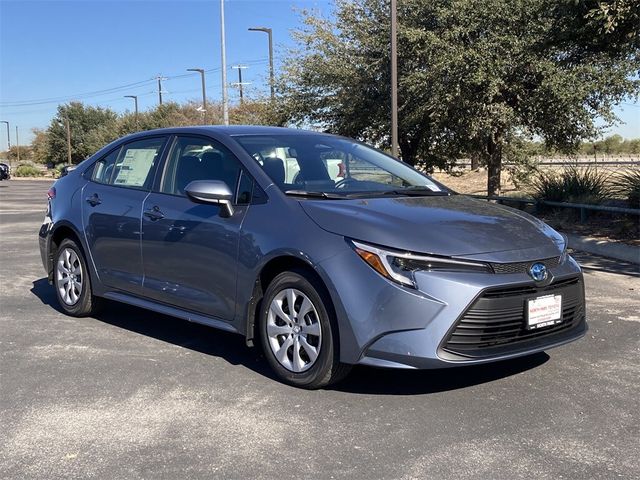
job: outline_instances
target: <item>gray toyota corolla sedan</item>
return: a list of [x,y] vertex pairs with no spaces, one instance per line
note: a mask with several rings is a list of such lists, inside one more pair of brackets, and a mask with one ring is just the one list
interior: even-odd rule
[[299,387],[318,388],[344,377],[352,364],[411,369],[470,365],[528,355],[578,339],[586,332],[583,276],[577,263],[568,255],[566,239],[544,223],[523,212],[459,195],[423,174],[377,150],[347,138],[291,129],[237,126],[178,128],[149,131],[125,137],[105,147],[50,187],[48,210],[39,234],[43,264],[63,310],[73,316],[93,315],[104,297],[244,335],[248,344],[260,343],[270,365],[281,379]]

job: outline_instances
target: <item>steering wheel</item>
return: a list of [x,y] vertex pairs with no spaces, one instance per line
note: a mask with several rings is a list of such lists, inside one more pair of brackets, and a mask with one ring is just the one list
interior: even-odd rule
[[340,189],[347,188],[350,184],[354,184],[359,183],[359,181],[352,178],[343,178],[343,179],[336,182],[335,187],[336,189]]

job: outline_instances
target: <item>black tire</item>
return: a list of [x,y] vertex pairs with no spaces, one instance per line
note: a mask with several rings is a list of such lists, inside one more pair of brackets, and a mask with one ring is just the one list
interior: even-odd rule
[[[271,367],[280,379],[289,384],[298,387],[308,389],[316,389],[324,387],[343,379],[351,369],[351,365],[344,364],[339,361],[337,325],[333,308],[331,301],[322,285],[313,277],[302,270],[294,270],[281,273],[275,277],[269,285],[263,298],[259,321],[259,333],[262,347],[266,358]],[[272,301],[280,294],[287,289],[294,289],[305,294],[312,303],[316,310],[322,334],[318,355],[311,367],[301,372],[295,372],[284,367],[278,360],[271,346],[267,332],[268,315]]]
[[[83,252],[81,248],[74,240],[67,238],[62,241],[55,254],[54,261],[54,269],[53,282],[56,295],[59,304],[66,314],[77,317],[93,316],[99,310],[102,304],[102,299],[93,295],[91,284],[91,280],[87,263]],[[76,302],[72,304],[66,303],[61,294],[60,289],[63,282],[57,273],[57,266],[63,255],[66,250],[72,250],[77,255],[77,262],[81,267],[81,276],[82,288]]]

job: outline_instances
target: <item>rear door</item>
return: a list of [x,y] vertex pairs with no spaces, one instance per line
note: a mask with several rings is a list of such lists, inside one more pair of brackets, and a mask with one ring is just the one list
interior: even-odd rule
[[142,286],[141,233],[141,215],[143,202],[150,189],[161,153],[166,140],[165,136],[157,136],[127,143],[117,148],[93,165],[89,182],[83,187],[82,198],[82,206],[84,230],[91,257],[101,281],[105,286],[135,294],[140,294]]
[[[171,305],[231,322],[235,312],[235,302],[239,231],[250,201],[253,180],[244,172],[240,162],[228,149],[211,138],[185,135],[180,135],[175,138],[163,170],[162,178],[156,191],[149,194],[144,203],[142,224],[143,234],[144,296]],[[219,205],[196,203],[186,196],[184,189],[192,180],[223,180],[236,196],[233,215],[227,218],[221,217]]]

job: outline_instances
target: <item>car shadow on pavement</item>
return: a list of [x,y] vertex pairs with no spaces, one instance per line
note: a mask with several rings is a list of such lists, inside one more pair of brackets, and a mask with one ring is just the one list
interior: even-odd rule
[[49,284],[48,280],[45,278],[41,278],[41,279],[33,281],[33,286],[30,291],[44,304],[51,307],[60,313],[64,313],[64,312],[58,303],[55,292],[53,286]]
[[[243,365],[259,374],[275,379],[259,348],[248,348],[242,336],[144,309],[113,301],[106,301],[105,308],[95,315],[93,319],[127,330],[208,355],[219,357],[234,365]],[[54,289],[48,282],[46,277],[33,282],[32,292],[43,303],[64,314],[58,303]]]
[[270,370],[268,365],[261,356],[261,351],[258,347],[252,349],[247,347],[243,336],[209,327],[174,317],[165,315],[144,309],[113,301],[107,301],[104,309],[93,318],[102,322],[184,348],[208,355],[218,357],[233,365],[242,365],[262,375],[275,379]]
[[[103,310],[94,317],[98,321],[208,355],[219,357],[234,365],[242,365],[257,373],[273,380],[278,381],[263,356],[260,348],[247,348],[242,336],[117,302],[108,301]],[[543,364],[550,358],[547,354],[541,353],[522,358],[483,365],[435,370],[395,370],[356,366],[347,378],[328,389],[347,393],[387,395],[409,395],[434,393],[463,388],[493,381],[527,371]],[[62,313],[52,286],[48,284],[46,277],[33,282],[32,292],[43,303]]]
[[334,390],[357,394],[394,395],[410,395],[436,393],[459,389],[490,382],[521,373],[535,368],[547,362],[550,357],[546,353],[542,352],[523,357],[481,365],[428,370],[398,370],[359,366],[355,367],[347,378],[333,387]]

